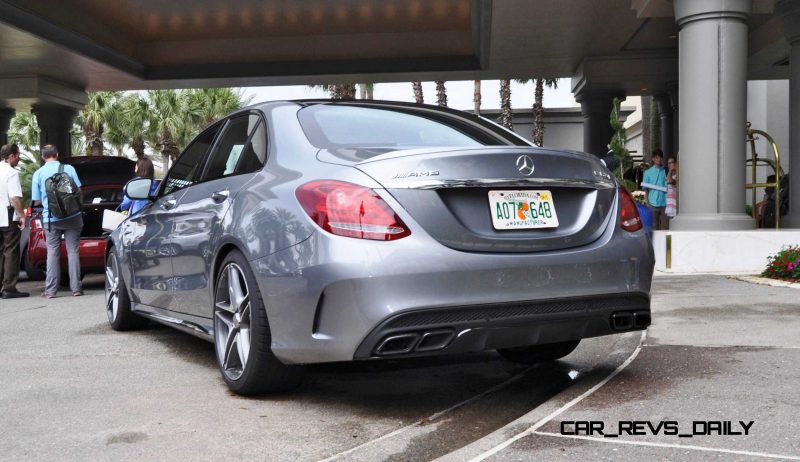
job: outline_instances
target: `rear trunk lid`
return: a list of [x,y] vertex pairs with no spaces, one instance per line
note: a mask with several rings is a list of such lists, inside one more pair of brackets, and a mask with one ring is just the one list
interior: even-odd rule
[[97,239],[106,233],[102,228],[103,215],[105,210],[115,210],[120,204],[123,199],[123,187],[134,175],[135,161],[122,157],[98,156],[78,156],[65,159],[63,163],[68,164],[74,167],[82,185],[83,211],[83,226],[81,234],[81,239]]
[[[534,252],[558,250],[586,245],[599,238],[612,220],[616,194],[616,184],[611,174],[596,157],[581,153],[534,148],[501,146],[470,148],[432,148],[396,151],[377,155],[354,166],[380,183],[431,236],[444,245],[459,250],[478,252]],[[522,197],[521,207],[530,197],[538,195],[545,199],[549,196],[557,222],[552,218],[536,225],[543,227],[502,229],[508,224],[508,217],[502,218],[500,197]],[[537,198],[529,203],[534,209],[543,202]],[[514,210],[522,218],[531,214],[525,204],[525,213]]]
[[128,181],[134,177],[134,170],[136,163],[129,159],[122,157],[100,156],[78,156],[65,159],[61,162],[73,166],[83,186],[102,185],[118,185],[121,189]]

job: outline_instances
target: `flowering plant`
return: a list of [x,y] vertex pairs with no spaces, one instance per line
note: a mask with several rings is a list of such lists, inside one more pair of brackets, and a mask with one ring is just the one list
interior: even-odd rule
[[768,263],[767,268],[760,274],[764,277],[779,279],[800,279],[800,245],[797,245],[784,248],[775,255],[768,257]]
[[632,192],[632,195],[635,201],[640,204],[646,204],[646,194],[644,191],[638,190]]

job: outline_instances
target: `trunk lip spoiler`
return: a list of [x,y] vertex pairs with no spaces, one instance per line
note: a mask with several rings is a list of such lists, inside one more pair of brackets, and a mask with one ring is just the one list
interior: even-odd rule
[[616,183],[612,181],[597,181],[581,179],[526,178],[508,178],[476,179],[434,179],[414,180],[402,179],[378,181],[385,189],[412,189],[433,190],[455,188],[486,187],[546,187],[550,186],[557,187],[567,187],[593,189],[616,189]]

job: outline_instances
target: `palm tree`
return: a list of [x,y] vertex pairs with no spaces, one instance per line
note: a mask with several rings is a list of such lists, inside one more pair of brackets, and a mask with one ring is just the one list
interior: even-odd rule
[[120,102],[120,109],[119,128],[126,138],[128,143],[134,151],[138,159],[144,156],[145,144],[145,139],[148,135],[149,128],[152,116],[150,104],[148,100],[137,94],[128,94]]
[[336,100],[342,99],[349,100],[355,99],[356,95],[356,84],[321,84],[319,85],[311,85],[310,88],[317,89],[321,89],[326,92],[330,92],[330,98]]
[[9,143],[15,143],[24,151],[30,153],[33,157],[37,165],[41,162],[40,151],[40,130],[35,116],[30,112],[17,112],[11,121],[8,133],[8,139]]
[[336,85],[337,89],[338,99],[349,100],[354,100],[356,97],[356,85],[347,83],[343,84]]
[[187,122],[193,117],[186,117],[190,109],[184,92],[173,90],[149,90],[147,95],[151,117],[150,117],[146,136],[149,143],[160,152],[162,160],[162,173],[166,174],[170,161],[176,159],[180,151],[179,141],[185,136]]
[[[77,123],[81,128],[86,141],[86,145],[85,150],[87,155],[99,156],[103,155],[104,148],[103,143],[104,125],[112,115],[116,101],[120,98],[122,93],[118,91],[102,91],[98,92],[90,92],[88,95],[89,99],[87,104],[77,117]],[[73,152],[81,152],[78,150],[73,150]]]
[[413,91],[415,99],[416,104],[424,104],[423,90],[422,86],[422,82],[416,81],[412,83]]
[[501,112],[499,121],[501,125],[510,130],[513,130],[513,115],[511,105],[511,95],[510,80],[500,80],[500,94]]
[[213,88],[209,89],[200,89],[188,90],[186,95],[187,99],[187,104],[192,107],[194,113],[197,113],[199,118],[195,121],[201,130],[207,127],[217,120],[236,110],[240,109],[250,103],[252,97],[244,99],[241,91],[237,91],[230,88]]
[[359,95],[359,99],[365,99],[370,100],[374,99],[374,91],[375,83],[359,83],[358,85]]
[[480,115],[481,99],[481,80],[474,80],[474,92],[473,96],[474,108],[474,115]]
[[543,90],[544,86],[555,89],[557,88],[558,83],[558,79],[548,79],[538,78],[536,79],[521,79],[516,81],[519,83],[524,84],[529,81],[533,81],[535,85],[535,96],[533,109],[534,115],[533,133],[532,133],[534,145],[543,146],[544,132]]
[[447,107],[447,98],[445,85],[445,81],[435,81],[436,86],[437,98],[437,105],[443,107]]

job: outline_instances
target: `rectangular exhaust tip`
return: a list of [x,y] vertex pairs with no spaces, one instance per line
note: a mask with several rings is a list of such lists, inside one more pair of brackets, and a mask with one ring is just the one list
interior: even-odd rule
[[415,347],[420,336],[415,333],[408,333],[402,334],[388,336],[381,342],[375,350],[375,354],[380,356],[401,354],[410,352]]
[[634,324],[634,317],[632,313],[628,312],[619,312],[611,315],[611,322],[613,329],[618,330],[627,330],[633,328]]

